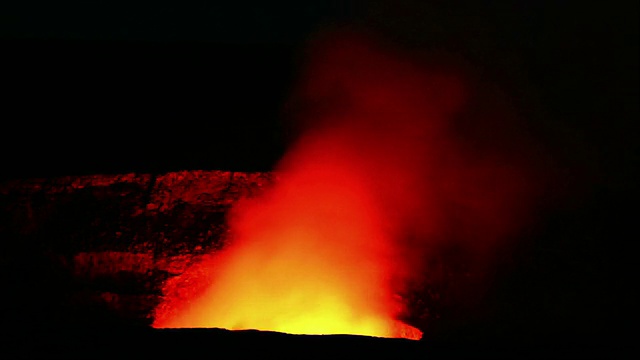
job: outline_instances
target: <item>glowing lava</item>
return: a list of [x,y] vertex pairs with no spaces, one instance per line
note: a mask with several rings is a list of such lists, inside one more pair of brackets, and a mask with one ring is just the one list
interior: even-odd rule
[[[387,337],[421,338],[421,331],[394,320],[393,316],[398,306],[394,301],[389,275],[392,262],[389,238],[385,238],[384,222],[367,187],[369,181],[355,170],[346,150],[342,151],[324,140],[316,143],[310,140],[296,153],[310,160],[296,170],[281,174],[281,180],[265,196],[239,203],[232,214],[230,226],[234,236],[234,243],[211,259],[209,269],[213,278],[210,286],[196,299],[192,299],[177,316],[156,322],[155,327],[218,327],[230,329],[248,329],[269,330],[299,334],[354,334]],[[318,151],[332,145],[336,152]]]

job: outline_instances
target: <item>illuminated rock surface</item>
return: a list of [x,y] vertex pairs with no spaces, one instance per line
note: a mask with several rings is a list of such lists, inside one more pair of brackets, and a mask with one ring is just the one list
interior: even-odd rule
[[16,311],[9,322],[17,325],[35,321],[69,324],[95,324],[121,322],[129,324],[148,324],[150,312],[161,294],[160,284],[169,277],[178,275],[191,263],[204,253],[223,244],[226,230],[224,215],[229,206],[241,196],[249,196],[273,180],[269,173],[235,173],[219,171],[190,171],[170,173],[154,176],[147,174],[99,175],[9,181],[0,185],[2,221],[0,231],[12,256],[2,263],[11,271],[28,274],[29,286],[22,280],[14,286],[20,291],[24,291],[16,305]]
[[469,325],[467,330],[440,328],[440,333],[423,325],[428,324],[438,325],[444,314],[455,327],[458,318],[450,319],[460,290],[477,284],[478,274],[468,273],[460,263],[431,264],[434,271],[428,284],[420,284],[405,299],[411,311],[407,316],[409,322],[428,332],[429,336],[418,342],[402,339],[387,339],[357,336],[292,335],[260,331],[226,331],[219,329],[153,329],[149,327],[152,311],[162,295],[162,285],[168,278],[176,278],[208,251],[223,247],[227,234],[225,215],[230,206],[241,197],[255,195],[275,180],[272,173],[235,173],[220,171],[186,171],[156,175],[142,174],[101,175],[6,181],[0,184],[0,234],[3,239],[0,265],[5,313],[0,341],[6,353],[12,356],[20,354],[28,358],[111,358],[127,353],[143,356],[165,356],[198,355],[212,347],[241,354],[246,350],[260,347],[265,355],[312,351],[316,354],[335,355],[347,349],[358,355],[399,354],[449,358],[458,356],[499,358],[503,355],[569,357],[576,355],[585,358],[606,354],[606,349],[593,340],[588,346],[578,337],[567,332],[567,338],[526,338],[508,334],[505,341],[496,341],[498,325]]
[[[163,294],[163,284],[170,280],[201,282],[206,275],[191,271],[187,280],[179,278],[188,267],[224,246],[228,231],[225,216],[231,205],[240,198],[256,195],[276,180],[274,174],[262,172],[248,173],[220,171],[185,171],[156,175],[144,174],[96,175],[6,181],[0,187],[2,219],[0,230],[10,250],[6,254],[24,254],[3,259],[4,275],[11,289],[15,289],[14,311],[6,323],[19,327],[40,324],[55,326],[151,325],[153,312]],[[427,313],[413,314],[415,321],[424,320]],[[411,299],[426,312],[424,300]],[[19,272],[21,277],[12,277],[10,272]],[[193,291],[194,287],[185,287],[183,291]]]

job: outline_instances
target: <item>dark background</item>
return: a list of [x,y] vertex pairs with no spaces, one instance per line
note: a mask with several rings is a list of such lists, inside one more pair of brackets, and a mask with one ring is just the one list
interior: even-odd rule
[[574,1],[493,1],[489,2],[385,1],[226,2],[204,1],[195,2],[143,1],[115,2],[31,1],[4,2],[0,7],[0,37],[2,41],[2,134],[4,170],[9,176],[211,168],[269,169],[287,145],[281,108],[296,74],[299,56],[305,40],[316,31],[337,24],[358,24],[415,47],[452,52],[467,59],[483,72],[494,72],[494,79],[508,79],[517,95],[527,102],[526,116],[535,115],[549,142],[570,142],[570,158],[597,162],[603,173],[626,171],[623,166],[636,146],[630,127],[637,112],[637,5],[619,1],[597,4]]
[[2,179],[84,174],[216,169],[269,170],[285,150],[289,137],[282,106],[296,77],[303,44],[314,32],[332,25],[353,24],[373,29],[407,46],[454,53],[465,58],[513,93],[523,114],[530,118],[537,137],[551,150],[556,167],[564,169],[568,186],[584,186],[582,196],[545,211],[524,252],[516,258],[522,265],[502,277],[489,301],[502,305],[491,324],[470,324],[467,330],[456,327],[451,338],[498,334],[510,338],[553,339],[586,345],[605,344],[613,349],[628,345],[624,337],[630,324],[631,265],[627,245],[633,237],[633,213],[623,210],[631,204],[636,177],[638,97],[638,2],[532,1],[451,2],[441,1],[307,1],[291,2],[140,2],[4,1],[0,6],[1,168]]

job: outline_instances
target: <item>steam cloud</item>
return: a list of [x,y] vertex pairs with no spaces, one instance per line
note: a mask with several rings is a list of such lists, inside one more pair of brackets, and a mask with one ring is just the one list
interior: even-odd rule
[[471,70],[450,58],[414,54],[363,34],[336,30],[313,39],[296,90],[286,107],[297,137],[275,170],[282,179],[261,197],[241,202],[231,212],[230,227],[236,241],[216,257],[210,288],[177,316],[156,326],[202,326],[269,329],[290,332],[314,333],[339,332],[402,337],[393,322],[406,311],[398,297],[412,284],[424,282],[436,271],[429,265],[438,260],[462,262],[469,272],[484,273],[491,266],[498,248],[508,246],[507,239],[525,220],[537,180],[528,156],[531,147],[523,131],[518,132],[519,122],[505,99],[489,84],[478,82]]

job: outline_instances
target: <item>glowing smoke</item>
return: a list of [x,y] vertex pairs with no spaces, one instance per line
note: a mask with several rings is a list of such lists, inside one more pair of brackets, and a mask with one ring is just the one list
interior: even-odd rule
[[[464,247],[471,271],[481,271],[491,263],[492,252],[520,222],[529,192],[527,166],[517,157],[524,141],[502,127],[513,118],[497,101],[488,105],[492,110],[474,114],[468,110],[488,89],[478,88],[464,69],[409,54],[362,35],[340,31],[317,38],[311,45],[298,87],[287,108],[296,125],[298,136],[276,170],[281,178],[265,195],[236,204],[228,219],[234,242],[211,259],[207,286],[199,296],[156,316],[155,327],[219,327],[231,329],[257,329],[310,334],[341,333],[418,338],[420,332],[397,321],[405,310],[398,296],[411,281],[422,281],[429,276],[428,259],[442,255],[441,248],[449,246]],[[484,140],[469,134],[478,122],[497,131]]]

